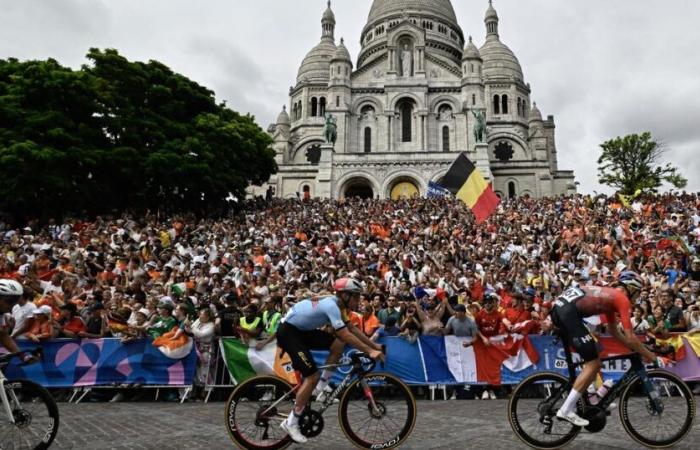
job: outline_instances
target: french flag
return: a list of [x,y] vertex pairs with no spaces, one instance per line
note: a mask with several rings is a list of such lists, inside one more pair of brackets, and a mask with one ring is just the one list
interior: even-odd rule
[[506,370],[517,373],[530,368],[538,362],[539,357],[537,351],[527,336],[514,335],[492,337],[488,347],[480,339],[462,338],[453,336],[439,337],[433,337],[425,336],[420,338],[421,351],[426,372],[426,377],[429,382],[442,384],[459,383],[485,383],[493,385],[501,385],[502,371]]
[[431,299],[436,298],[439,300],[442,300],[446,298],[446,292],[442,289],[438,288],[434,289],[421,287],[420,286],[415,288],[414,293],[415,298],[419,300],[427,296]]

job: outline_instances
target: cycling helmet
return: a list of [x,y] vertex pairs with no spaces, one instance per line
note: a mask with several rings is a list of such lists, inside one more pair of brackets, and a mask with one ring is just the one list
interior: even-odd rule
[[354,294],[358,294],[362,293],[363,289],[359,282],[351,278],[341,278],[335,281],[334,288],[336,292],[349,292]]
[[9,296],[19,297],[23,295],[24,290],[21,284],[14,280],[6,279],[2,279],[0,282],[0,297],[11,297]]
[[623,271],[618,278],[618,282],[619,282],[627,287],[632,287],[640,291],[643,288],[644,282],[640,275],[633,271]]
[[494,292],[487,292],[485,296],[484,297],[484,304],[491,302],[497,303],[502,299]]

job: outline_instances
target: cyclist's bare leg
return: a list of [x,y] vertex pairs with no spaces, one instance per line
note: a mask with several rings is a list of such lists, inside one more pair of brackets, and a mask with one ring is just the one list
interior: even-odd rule
[[[329,355],[326,361],[326,365],[332,365],[338,363],[342,355],[343,351],[345,347],[345,343],[339,339],[336,338],[331,347]],[[332,378],[334,373],[335,373],[335,369],[324,369],[320,376],[320,380],[318,384],[318,389],[321,390],[328,386],[329,382]]]
[[574,384],[573,389],[579,392],[584,392],[591,383],[595,380],[597,375],[601,369],[601,362],[599,358],[595,360],[584,363],[582,371],[577,378]]
[[560,410],[567,413],[571,412],[575,412],[577,403],[580,398],[582,393],[586,391],[587,387],[594,381],[601,368],[601,362],[599,358],[585,363],[581,372],[574,383],[573,388]]
[[320,374],[318,371],[310,376],[305,378],[296,394],[295,404],[294,408],[289,417],[289,421],[290,425],[294,425],[298,422],[298,418],[303,412],[310,399],[312,393],[320,378]]

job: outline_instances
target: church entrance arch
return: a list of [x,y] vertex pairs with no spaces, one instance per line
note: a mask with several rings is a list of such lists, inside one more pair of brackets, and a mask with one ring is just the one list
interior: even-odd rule
[[419,185],[416,181],[409,177],[401,177],[395,181],[392,185],[389,193],[389,197],[393,200],[398,200],[404,198],[408,199],[420,196],[420,192]]
[[341,192],[343,193],[343,197],[348,198],[374,199],[374,191],[372,185],[370,181],[364,178],[354,178],[346,182]]

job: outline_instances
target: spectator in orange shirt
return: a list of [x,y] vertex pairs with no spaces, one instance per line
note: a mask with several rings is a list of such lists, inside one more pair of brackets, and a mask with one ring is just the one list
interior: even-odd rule
[[72,273],[75,271],[74,267],[70,264],[70,260],[69,256],[65,255],[61,255],[59,259],[59,262],[56,269],[61,272],[65,272]]
[[[505,318],[503,314],[497,310],[497,304],[498,298],[493,294],[489,294],[484,299],[484,308],[477,313],[476,321],[482,335],[487,338],[499,335],[502,329],[505,325]],[[485,341],[487,345],[489,344]]]
[[113,263],[109,262],[105,264],[105,269],[97,275],[100,280],[108,284],[112,283],[116,277],[116,275],[114,272],[115,267]]
[[0,279],[15,279],[16,281],[18,275],[14,265],[11,261],[6,261],[2,268],[0,270]]
[[146,266],[147,272],[150,279],[153,280],[157,280],[160,278],[161,274],[158,270],[158,266],[156,262],[152,261],[151,261],[146,264]]
[[48,340],[52,338],[54,333],[51,318],[52,310],[50,306],[45,305],[39,307],[33,311],[33,322],[28,331],[24,336],[26,338],[36,343]]
[[71,303],[68,303],[60,307],[61,313],[61,318],[58,323],[58,328],[60,332],[61,336],[69,338],[77,338],[80,332],[86,332],[87,330],[85,323],[77,314],[77,306]]
[[372,337],[376,331],[380,326],[379,320],[374,313],[374,309],[372,307],[369,302],[365,302],[360,308],[361,318],[359,327],[367,337]]

